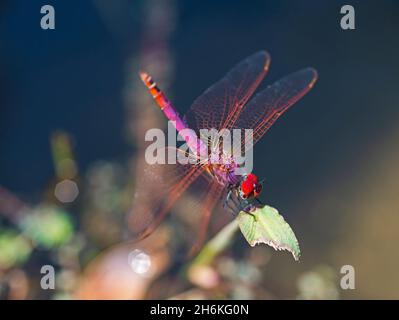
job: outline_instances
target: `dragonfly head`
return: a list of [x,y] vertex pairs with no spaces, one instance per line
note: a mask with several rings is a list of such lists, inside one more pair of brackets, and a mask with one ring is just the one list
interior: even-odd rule
[[262,190],[263,186],[263,181],[259,181],[258,177],[254,174],[251,173],[244,177],[240,185],[240,194],[243,199],[254,198],[258,197],[260,194]]

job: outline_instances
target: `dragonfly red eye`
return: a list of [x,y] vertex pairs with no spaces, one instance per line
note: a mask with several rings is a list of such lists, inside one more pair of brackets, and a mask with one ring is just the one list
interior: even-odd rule
[[246,179],[242,181],[241,186],[241,193],[243,197],[243,198],[247,198],[253,193],[254,189],[254,185],[253,181],[247,178]]
[[256,184],[257,184],[258,180],[258,178],[255,174],[251,173],[247,175],[246,180],[248,180]]

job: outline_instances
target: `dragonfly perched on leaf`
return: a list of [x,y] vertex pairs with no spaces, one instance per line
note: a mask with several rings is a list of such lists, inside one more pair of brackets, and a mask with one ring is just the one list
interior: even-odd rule
[[[156,193],[140,192],[139,186],[136,193],[131,224],[136,234],[136,239],[143,239],[153,232],[183,193],[192,185],[200,185],[204,195],[200,202],[201,223],[195,244],[197,249],[204,241],[211,214],[215,206],[222,201],[226,210],[236,214],[257,201],[262,189],[262,181],[252,172],[237,175],[235,170],[241,164],[230,154],[224,158],[224,163],[215,163],[209,160],[211,151],[224,151],[220,147],[219,141],[205,140],[199,135],[183,133],[188,128],[197,133],[202,129],[230,130],[237,129],[252,129],[251,139],[244,138],[240,140],[241,147],[252,148],[284,112],[308,92],[313,86],[317,78],[317,72],[311,68],[305,68],[283,78],[261,91],[249,100],[267,73],[270,65],[270,56],[266,51],[260,51],[250,56],[238,64],[223,78],[208,89],[193,102],[186,115],[182,118],[164,93],[147,73],[141,72],[140,77],[166,118],[172,121],[176,129],[188,144],[192,156],[198,156],[200,149],[210,150],[195,161],[187,164],[159,164],[149,165],[149,170],[144,172],[138,184],[144,183],[156,186]],[[151,209],[142,210],[144,204]]]

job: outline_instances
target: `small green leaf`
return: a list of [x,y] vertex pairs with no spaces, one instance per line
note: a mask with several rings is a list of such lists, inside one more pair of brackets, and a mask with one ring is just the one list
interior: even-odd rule
[[287,250],[291,252],[295,260],[299,260],[300,252],[299,245],[294,233],[289,225],[275,208],[266,205],[262,207],[254,208],[250,213],[242,211],[239,213],[238,218],[239,228],[249,244],[253,246],[259,243],[264,243],[272,247],[276,250]]

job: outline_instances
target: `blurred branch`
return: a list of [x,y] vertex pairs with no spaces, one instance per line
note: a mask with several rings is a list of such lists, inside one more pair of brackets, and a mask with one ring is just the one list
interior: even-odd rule
[[200,287],[208,289],[216,286],[220,282],[219,274],[211,265],[215,258],[217,256],[230,245],[235,234],[238,229],[238,221],[235,219],[227,225],[213,238],[207,243],[205,245],[196,258],[188,265],[186,274],[188,279],[194,284]]
[[56,172],[57,178],[61,180],[64,179],[71,179],[75,177],[77,173],[77,168],[75,160],[73,155],[71,138],[67,133],[63,132],[57,132],[52,134],[51,139],[51,149],[55,168]]
[[203,248],[197,256],[190,265],[189,269],[196,266],[201,265],[207,265],[211,263],[215,257],[228,247],[234,235],[238,229],[238,223],[236,219],[232,221],[216,234],[216,236],[209,241]]
[[8,219],[14,224],[18,224],[22,217],[29,207],[15,195],[0,185],[0,215],[2,215]]

